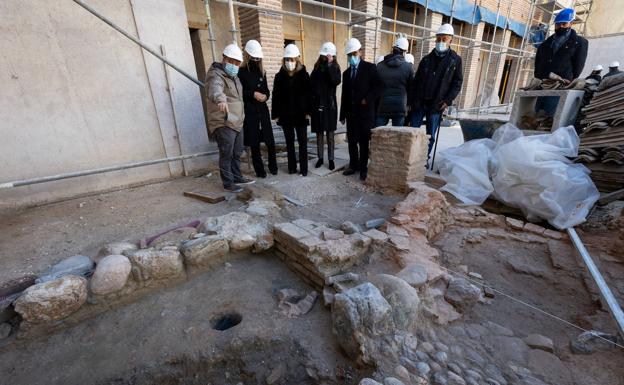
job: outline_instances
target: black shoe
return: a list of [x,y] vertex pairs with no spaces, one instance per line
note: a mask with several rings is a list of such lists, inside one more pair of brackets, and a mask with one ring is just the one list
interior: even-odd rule
[[315,168],[318,168],[322,166],[323,164],[323,159],[321,158],[319,158],[316,163],[315,166]]
[[301,174],[301,176],[305,177],[306,175],[307,177],[308,172],[306,171],[302,171]]
[[278,170],[277,168],[273,170],[270,170],[270,172],[272,175],[276,175],[278,174]]
[[367,171],[361,171],[360,174],[360,179],[361,181],[365,181],[367,177]]
[[267,177],[267,173],[265,172],[263,173],[257,174],[255,175],[259,178],[263,178],[263,179]]
[[296,174],[298,172],[297,169],[293,169],[295,170],[289,170],[288,173],[291,174]]
[[232,193],[238,193],[244,191],[242,190],[244,189],[239,186],[235,185],[231,185],[229,186],[224,186],[224,190],[225,190]]
[[237,180],[235,182],[236,185],[245,185],[254,184],[255,182],[255,180],[244,178]]
[[329,163],[328,168],[329,170],[333,170],[335,169],[335,165],[333,160],[330,160]]
[[343,172],[343,175],[347,176],[354,175],[356,172],[356,170],[349,168],[347,169]]

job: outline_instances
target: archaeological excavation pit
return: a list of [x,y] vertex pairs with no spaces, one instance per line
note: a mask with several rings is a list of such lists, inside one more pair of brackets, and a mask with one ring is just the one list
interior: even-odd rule
[[[11,319],[9,336],[0,344],[0,371],[8,374],[12,384],[300,384],[376,384],[417,384],[618,385],[624,361],[620,349],[601,340],[580,338],[582,332],[536,310],[540,309],[588,330],[598,330],[620,345],[612,324],[565,234],[473,207],[454,206],[442,193],[422,183],[410,183],[407,195],[390,195],[393,206],[344,222],[260,194],[249,202],[229,202],[226,210],[194,220],[179,220],[180,228],[166,232],[136,233],[150,244],[102,243],[91,253],[99,262],[85,275],[76,270],[61,281],[70,285],[78,302],[59,302],[59,310],[70,313],[59,319],[47,320],[53,313],[32,311],[35,299],[14,301],[11,309],[21,315]],[[596,218],[590,218],[584,238],[607,270],[610,284],[619,289],[622,270],[614,241],[613,225],[601,228],[602,236],[590,236]],[[101,281],[103,272],[112,279],[115,265],[128,276],[117,291],[107,292],[113,279]],[[377,190],[357,190],[365,204],[381,201]],[[380,228],[366,228],[369,218],[384,217]],[[612,211],[612,221],[619,220],[620,211]]]

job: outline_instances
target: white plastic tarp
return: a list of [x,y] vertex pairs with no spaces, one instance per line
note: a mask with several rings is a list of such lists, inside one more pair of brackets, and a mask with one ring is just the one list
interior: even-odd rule
[[466,142],[460,146],[441,151],[439,155],[438,170],[447,183],[441,190],[449,192],[465,204],[482,204],[490,194],[506,204],[521,209],[529,221],[546,220],[555,227],[561,229],[572,227],[584,221],[590,209],[599,197],[599,193],[589,176],[589,171],[585,166],[573,163],[569,158],[576,157],[578,152],[579,138],[572,126],[560,128],[550,134],[524,136],[518,128],[509,123],[496,130],[492,139],[483,139]]

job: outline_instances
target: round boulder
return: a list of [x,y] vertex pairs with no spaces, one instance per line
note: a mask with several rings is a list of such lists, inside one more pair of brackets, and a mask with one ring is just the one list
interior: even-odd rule
[[87,281],[85,278],[72,275],[67,275],[58,279],[34,285],[25,290],[23,294],[14,302],[16,312],[20,314],[24,320],[33,323],[42,323],[55,321],[65,318],[78,310],[85,302],[87,298]]
[[131,270],[131,264],[128,258],[122,255],[110,255],[105,257],[98,263],[90,284],[92,294],[100,295],[104,295],[116,292],[120,290],[125,286]]

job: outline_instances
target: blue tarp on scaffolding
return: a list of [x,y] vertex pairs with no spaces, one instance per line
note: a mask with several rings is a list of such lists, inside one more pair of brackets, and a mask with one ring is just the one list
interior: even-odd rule
[[480,20],[489,24],[494,25],[500,28],[505,28],[507,23],[506,17],[502,15],[502,10],[497,19],[497,13],[490,10],[482,6],[479,6],[479,11],[481,16]]
[[466,0],[454,0],[454,5],[452,0],[409,0],[410,2],[418,4],[429,9],[429,10],[449,16],[452,14],[453,18],[472,24],[477,24],[480,20],[478,8],[477,7],[475,16],[475,8],[473,2]]
[[468,0],[407,0],[410,2],[415,3],[427,8],[432,11],[443,14],[450,17],[451,15],[455,18],[473,25],[477,24],[482,21],[489,24],[502,28],[506,27],[521,37],[525,34],[526,24],[506,18],[502,13],[498,15],[498,20],[496,13],[482,6],[474,7],[474,1]]

